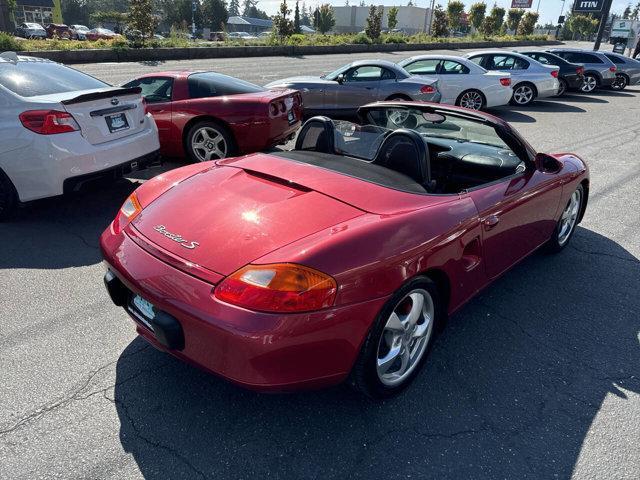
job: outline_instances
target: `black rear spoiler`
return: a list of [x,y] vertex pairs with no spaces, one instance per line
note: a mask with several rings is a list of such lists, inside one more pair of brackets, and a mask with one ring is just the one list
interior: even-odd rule
[[62,105],[71,105],[80,103],[123,95],[141,94],[142,90],[141,87],[132,87],[128,88],[115,88],[110,90],[93,92],[80,95],[74,98],[62,101]]

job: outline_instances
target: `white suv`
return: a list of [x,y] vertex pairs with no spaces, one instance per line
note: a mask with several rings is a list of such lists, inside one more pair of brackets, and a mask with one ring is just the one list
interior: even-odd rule
[[145,113],[145,105],[138,88],[117,88],[76,70],[51,61],[18,55],[12,52],[0,54],[0,220],[7,217],[19,203],[58,195],[77,189],[83,183],[95,177],[106,175],[118,176],[145,167],[158,159],[159,143],[157,127],[150,114]]

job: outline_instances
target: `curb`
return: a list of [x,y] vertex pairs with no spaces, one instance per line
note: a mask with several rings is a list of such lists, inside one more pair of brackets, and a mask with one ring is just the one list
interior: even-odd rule
[[549,40],[541,41],[515,41],[453,42],[418,44],[362,44],[311,46],[244,46],[222,47],[166,48],[151,48],[116,50],[106,49],[31,51],[18,52],[19,54],[44,58],[61,63],[70,64],[114,62],[137,62],[225,58],[248,57],[283,56],[293,56],[377,52],[432,50],[447,49],[445,50],[498,48],[511,47],[557,45],[562,45],[560,41]]

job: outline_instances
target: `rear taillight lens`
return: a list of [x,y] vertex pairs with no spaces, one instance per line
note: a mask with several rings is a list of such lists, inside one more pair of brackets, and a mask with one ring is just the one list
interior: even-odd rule
[[511,79],[507,77],[503,78],[500,78],[500,81],[501,85],[506,86],[506,87],[511,86]]
[[332,306],[334,302],[337,290],[336,281],[330,276],[311,268],[295,264],[283,263],[285,264],[255,265],[247,265],[226,278],[215,290],[214,294],[219,299],[225,302],[258,311],[271,312],[296,312],[313,311]]
[[613,66],[609,67],[609,69],[611,72],[615,72],[617,71],[617,67],[616,66]]
[[114,222],[115,229],[118,233],[120,231],[142,212],[142,207],[134,191],[123,204]]
[[583,75],[584,73],[584,69],[583,67],[579,67],[576,69],[576,73],[579,75]]
[[552,72],[551,70],[551,76],[555,78],[558,78],[558,72],[557,70],[553,70]]
[[278,115],[278,105],[275,103],[270,103],[269,109],[272,116],[274,116]]
[[146,101],[144,97],[142,97],[141,101],[143,110],[145,114],[149,113],[148,108],[148,106]]
[[420,92],[423,94],[431,94],[436,92],[436,90],[433,86],[429,85],[425,85],[420,88]]
[[284,113],[286,110],[286,106],[283,100],[278,102],[278,106],[280,110],[280,111]]
[[24,127],[38,134],[47,135],[71,132],[79,130],[79,126],[71,115],[66,112],[51,110],[33,110],[24,112],[19,115],[20,120]]

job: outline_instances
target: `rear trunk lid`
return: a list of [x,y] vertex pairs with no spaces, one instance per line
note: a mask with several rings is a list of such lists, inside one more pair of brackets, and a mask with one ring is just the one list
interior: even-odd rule
[[139,87],[133,88],[106,88],[62,93],[32,97],[28,100],[35,102],[52,102],[59,103],[63,110],[71,114],[79,126],[83,137],[90,143],[96,145],[136,134],[145,128],[145,108]]
[[258,172],[237,168],[221,166],[200,173],[180,183],[158,198],[133,221],[132,227],[142,234],[150,244],[191,263],[221,274],[226,275],[276,249],[321,230],[363,214],[361,210],[309,188]]

